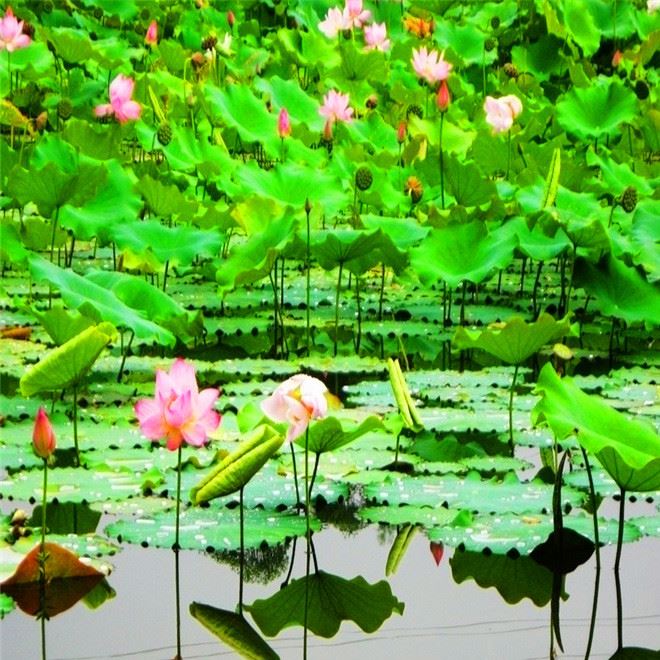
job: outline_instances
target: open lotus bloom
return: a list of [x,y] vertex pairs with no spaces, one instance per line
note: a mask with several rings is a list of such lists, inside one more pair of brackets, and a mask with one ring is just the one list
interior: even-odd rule
[[386,23],[374,23],[373,24],[364,26],[364,33],[366,48],[368,50],[374,50],[387,51],[390,47],[390,41],[387,37]]
[[514,119],[522,112],[522,102],[514,95],[508,95],[497,99],[491,96],[487,96],[484,103],[484,109],[486,113],[486,120],[491,126],[495,134],[508,131],[512,127]]
[[349,27],[361,28],[371,17],[371,11],[363,9],[363,0],[346,0],[344,15],[348,23]]
[[350,122],[353,117],[353,109],[349,107],[349,95],[340,93],[334,90],[330,90],[324,97],[323,104],[319,109],[319,113],[332,123],[339,121]]
[[136,120],[140,117],[141,111],[141,106],[131,98],[133,93],[135,83],[134,80],[119,73],[111,83],[109,89],[110,103],[96,106],[94,113],[98,117],[102,117],[114,115],[121,124],[131,120]]
[[319,30],[329,38],[335,38],[337,35],[350,27],[346,13],[336,7],[329,9],[323,21],[318,24]]
[[447,79],[453,67],[453,65],[444,59],[444,50],[441,54],[434,50],[428,51],[426,47],[422,47],[418,49],[413,49],[413,55],[412,62],[413,68],[418,76],[432,85]]
[[278,386],[271,396],[261,404],[261,408],[265,415],[275,422],[285,422],[289,424],[287,436],[287,441],[291,442],[304,433],[312,419],[320,419],[327,415],[329,394],[327,388],[319,379],[303,374],[296,374]]
[[179,358],[174,363],[168,374],[160,369],[156,373],[156,390],[154,399],[143,399],[137,402],[135,409],[142,433],[148,438],[154,441],[165,439],[169,450],[177,450],[184,442],[193,446],[202,446],[207,442],[209,434],[218,427],[221,417],[213,408],[219,394],[219,390],[210,388],[199,391],[194,366]]
[[10,52],[26,47],[31,43],[31,39],[29,35],[23,33],[24,21],[18,21],[14,15],[11,7],[7,7],[4,17],[0,19],[0,50],[6,50]]

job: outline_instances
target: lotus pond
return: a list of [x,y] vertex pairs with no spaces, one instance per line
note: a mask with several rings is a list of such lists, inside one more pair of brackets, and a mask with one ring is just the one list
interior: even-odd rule
[[0,21],[0,269],[0,609],[3,657],[15,658],[338,657],[659,657],[660,416],[657,330],[660,320],[658,52],[660,13],[657,0],[540,0],[389,2],[302,0],[17,0],[3,6]]

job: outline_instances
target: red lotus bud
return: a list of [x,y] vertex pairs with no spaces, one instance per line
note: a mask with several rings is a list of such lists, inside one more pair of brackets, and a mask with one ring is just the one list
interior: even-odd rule
[[446,80],[442,80],[436,97],[436,101],[438,109],[442,112],[445,112],[448,108],[451,101],[451,97]]
[[397,131],[397,140],[400,145],[405,141],[406,137],[407,129],[407,125],[405,121],[401,121],[398,126]]
[[617,68],[620,64],[623,58],[623,54],[620,50],[616,50],[613,55],[612,60],[612,67]]
[[43,407],[40,407],[36,416],[32,439],[34,452],[41,458],[46,459],[54,452],[56,445],[55,435],[50,421]]
[[291,134],[291,125],[289,116],[288,112],[285,107],[280,110],[278,118],[278,126],[277,124],[278,135],[283,139]]
[[227,14],[227,19],[230,29],[233,29],[233,27],[235,23],[235,17],[234,12],[230,10]]

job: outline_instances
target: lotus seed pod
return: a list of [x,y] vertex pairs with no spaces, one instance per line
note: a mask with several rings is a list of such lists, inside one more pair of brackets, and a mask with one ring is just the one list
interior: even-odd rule
[[506,63],[503,68],[504,72],[508,77],[513,78],[517,78],[519,74],[517,68],[511,63]]
[[58,115],[62,120],[66,120],[70,118],[72,114],[73,108],[72,104],[70,99],[65,98],[60,100],[57,106],[57,111]]
[[632,213],[636,207],[638,199],[637,190],[633,187],[629,185],[624,191],[621,196],[620,203],[622,207],[626,213]]
[[203,51],[210,50],[216,47],[217,41],[217,37],[213,35],[210,35],[202,40],[201,45]]
[[169,144],[172,138],[172,131],[171,127],[168,123],[164,123],[159,126],[157,132],[157,136],[159,141],[161,145],[166,146]]
[[491,20],[491,24],[490,22],[492,28],[495,29],[499,28],[500,24],[500,19],[498,16],[494,16]]
[[497,40],[493,37],[489,37],[489,38],[485,40],[484,47],[484,49],[488,52],[492,51],[493,50],[497,47]]
[[418,178],[414,176],[410,176],[407,180],[405,186],[405,194],[410,195],[412,203],[414,204],[418,203],[421,199],[423,195],[423,187],[421,182]]
[[648,86],[646,82],[642,80],[638,80],[635,85],[635,93],[639,100],[646,100],[649,96],[650,91]]
[[412,114],[413,114],[420,118],[423,118],[423,111],[422,107],[417,104],[413,104],[409,105],[406,112],[406,116],[408,117]]
[[368,189],[372,184],[373,180],[373,176],[370,170],[366,167],[362,166],[356,172],[355,181],[358,189],[364,191]]

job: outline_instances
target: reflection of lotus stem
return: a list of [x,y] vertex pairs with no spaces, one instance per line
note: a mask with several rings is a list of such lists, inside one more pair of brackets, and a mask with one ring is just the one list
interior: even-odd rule
[[619,572],[623,539],[624,523],[625,503],[626,491],[621,487],[620,494],[619,517],[618,526],[617,547],[614,568],[616,590],[617,608],[617,639],[618,645],[617,650],[623,649],[623,622],[621,585]]
[[595,628],[599,588],[600,573],[601,569],[600,548],[597,514],[597,510],[596,495],[590,466],[587,453],[583,447],[581,448],[589,483],[590,501],[592,509],[594,528],[594,536],[596,559],[596,579],[595,583],[589,634],[587,646],[585,653],[585,659],[589,658],[591,650]]
[[46,561],[45,539],[46,529],[47,484],[48,459],[44,457],[43,462],[43,481],[42,504],[41,531],[41,540],[39,558],[40,606],[39,612],[41,627],[41,648],[42,660],[46,660],[46,647],[45,622],[47,617],[45,597],[46,569],[45,565]]
[[513,404],[514,390],[519,366],[517,363],[514,368],[514,373],[511,385],[509,397],[508,415],[509,417],[509,444],[510,450],[512,457],[514,454],[513,425]]
[[306,660],[307,656],[308,618],[309,600],[309,585],[311,544],[310,521],[310,489],[308,484],[309,474],[309,467],[308,463],[309,455],[309,427],[306,428],[305,435],[305,506],[306,528],[306,575],[305,598],[304,621],[303,655],[303,659]]
[[77,416],[77,388],[74,384],[73,389],[73,427],[74,443],[76,459],[76,465],[80,467],[80,457],[78,441]]
[[178,449],[177,466],[177,481],[176,504],[175,537],[175,541],[173,549],[175,554],[175,589],[176,611],[176,632],[177,658],[181,658],[181,628],[180,605],[179,565],[179,528],[180,506],[181,474],[181,466],[182,448],[180,445]]

